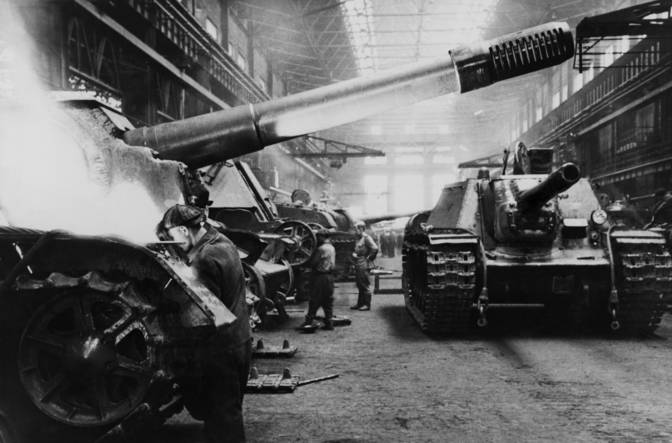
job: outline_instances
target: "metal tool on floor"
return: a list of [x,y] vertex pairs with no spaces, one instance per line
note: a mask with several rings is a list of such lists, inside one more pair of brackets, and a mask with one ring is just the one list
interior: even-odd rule
[[320,382],[332,379],[338,378],[340,374],[331,374],[329,375],[315,378],[311,379],[303,380],[298,383],[298,386],[303,386],[309,384]]
[[248,380],[246,389],[246,393],[292,393],[297,387],[337,378],[341,374],[332,374],[320,377],[310,379],[302,380],[297,376],[293,376],[288,368],[284,369],[282,374],[259,374],[257,367],[252,367]]
[[287,339],[283,340],[282,346],[269,346],[265,344],[262,338],[258,338],[252,349],[252,358],[289,358],[294,356],[298,350],[296,346],[291,346]]
[[290,370],[287,368],[284,369],[282,374],[259,374],[257,367],[252,367],[247,383],[246,389],[246,393],[289,393],[295,390],[299,383],[299,376],[292,376]]

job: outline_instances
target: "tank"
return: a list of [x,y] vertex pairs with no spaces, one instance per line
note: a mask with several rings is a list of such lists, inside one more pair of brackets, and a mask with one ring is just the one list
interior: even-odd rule
[[[312,204],[308,192],[296,189],[291,196],[302,195],[305,200],[292,199],[291,203],[279,203],[275,204],[278,216],[285,221],[300,221],[308,225],[311,229],[318,230],[326,229],[331,231],[330,240],[336,250],[335,275],[337,280],[346,280],[354,277],[354,268],[352,260],[352,254],[358,235],[355,229],[356,220],[345,208],[331,207],[324,204]],[[379,222],[414,215],[411,213],[406,214],[391,214],[366,216],[359,219],[367,225],[375,224]],[[309,204],[303,203],[305,201]]]
[[[49,229],[27,229],[18,223],[17,206],[5,205],[3,211],[11,225],[0,228],[0,351],[6,364],[1,365],[0,434],[26,442],[53,441],[54,436],[72,442],[89,442],[108,434],[134,436],[182,409],[183,401],[179,386],[185,380],[198,381],[201,375],[200,356],[209,337],[236,320],[220,300],[200,284],[184,261],[172,252],[173,244],[159,241],[138,242],[107,235],[84,235]],[[443,59],[404,67],[367,78],[348,81],[272,101],[228,109],[188,119],[137,129],[122,115],[93,101],[71,100],[60,106],[68,130],[82,151],[71,160],[84,159],[89,175],[111,192],[122,185],[134,189],[122,195],[126,200],[141,192],[148,200],[144,207],[134,207],[121,200],[117,211],[133,215],[134,226],[146,227],[149,218],[152,230],[164,208],[178,201],[202,202],[207,195],[196,179],[195,169],[246,154],[280,141],[451,92],[465,92],[562,62],[572,56],[573,44],[567,25],[555,23],[453,51]],[[261,273],[259,249],[249,245],[263,239],[245,231],[227,231],[235,239],[243,259]],[[30,139],[45,129],[47,121],[37,119],[42,107],[31,107],[33,121],[41,121],[41,131],[6,128],[18,133],[17,141]],[[71,207],[50,214],[66,215],[85,202],[78,201]],[[104,208],[91,205],[86,216],[93,218]],[[70,189],[76,194],[60,195],[69,203],[80,190]],[[198,405],[185,405],[198,418]],[[50,224],[49,217],[39,221],[40,227]],[[32,157],[36,164],[47,159]],[[58,188],[57,179],[49,185]]]
[[411,218],[406,228],[403,252],[403,273],[406,307],[423,330],[429,333],[465,334],[475,325],[487,327],[487,312],[491,309],[541,309],[553,325],[568,331],[588,331],[604,327],[630,335],[648,335],[657,328],[664,310],[663,300],[669,296],[672,262],[662,234],[651,230],[637,229],[612,218],[602,208],[589,180],[581,178],[579,168],[573,163],[567,163],[551,171],[552,150],[546,149],[527,149],[520,144],[512,172],[490,178],[487,174],[446,186],[433,210]]

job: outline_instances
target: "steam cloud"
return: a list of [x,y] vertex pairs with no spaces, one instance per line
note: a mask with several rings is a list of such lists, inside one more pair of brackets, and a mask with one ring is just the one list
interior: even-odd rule
[[97,146],[94,138],[88,137],[85,130],[50,99],[37,77],[30,59],[31,49],[28,43],[30,39],[21,26],[21,21],[6,6],[0,18],[0,224],[47,230],[62,229],[85,235],[116,235],[138,242],[155,241],[153,229],[163,210],[143,184],[118,174],[109,179],[109,173],[103,180],[91,159],[104,147]]

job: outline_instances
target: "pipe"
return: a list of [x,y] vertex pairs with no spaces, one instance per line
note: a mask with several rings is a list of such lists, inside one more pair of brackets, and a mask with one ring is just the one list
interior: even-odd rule
[[151,147],[161,158],[181,161],[192,167],[200,167],[230,159],[262,149],[266,146],[317,131],[355,121],[388,110],[410,105],[431,98],[455,92],[466,92],[563,62],[573,56],[573,39],[567,23],[554,22],[499,38],[450,51],[448,55],[440,59],[397,68],[368,77],[352,79],[277,99],[255,104],[249,104],[181,120],[127,131],[123,139],[130,145]]

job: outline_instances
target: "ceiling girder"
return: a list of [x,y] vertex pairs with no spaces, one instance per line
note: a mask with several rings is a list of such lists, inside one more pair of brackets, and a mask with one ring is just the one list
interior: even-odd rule
[[379,157],[387,155],[382,151],[359,145],[353,144],[315,136],[307,136],[303,138],[317,146],[317,150],[312,150],[307,147],[303,150],[296,150],[290,154],[296,157],[312,158],[311,157],[323,158],[338,157],[344,158],[351,157]]

